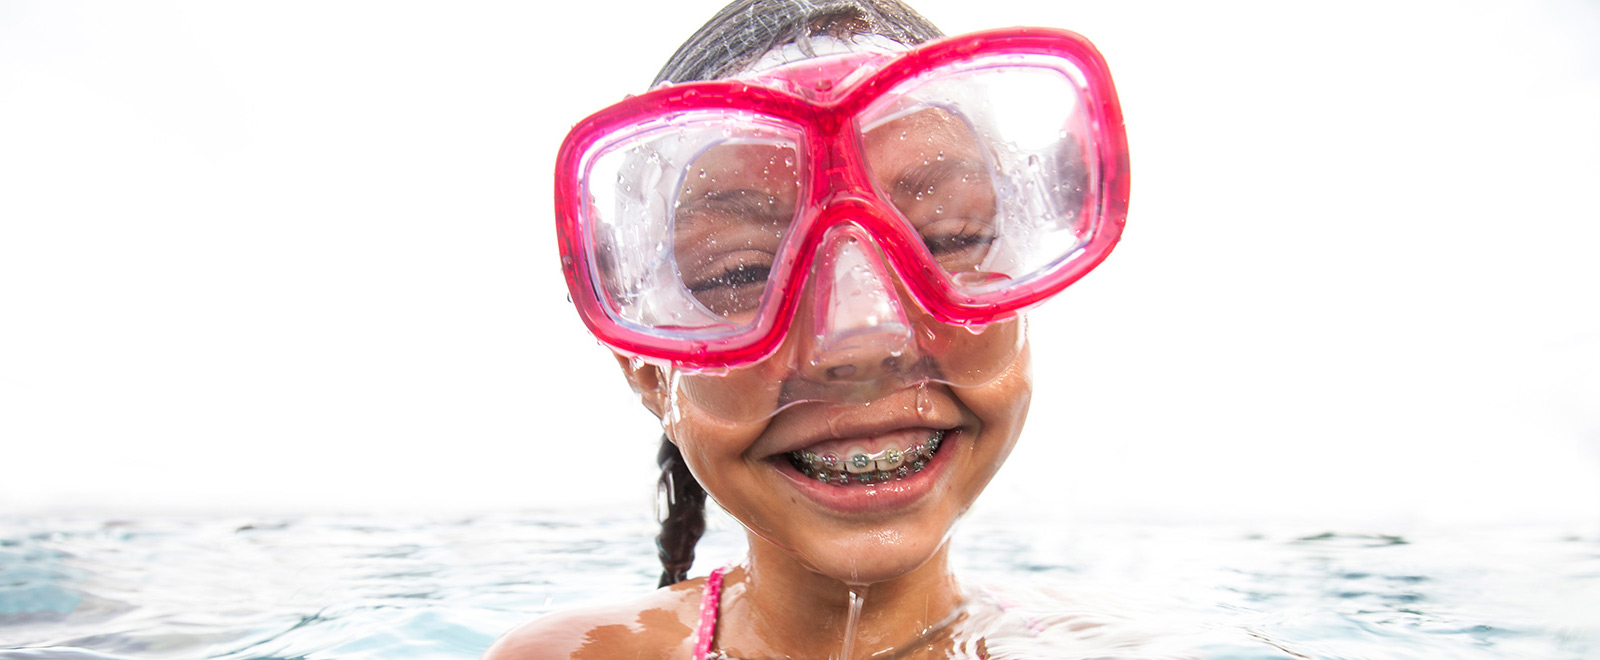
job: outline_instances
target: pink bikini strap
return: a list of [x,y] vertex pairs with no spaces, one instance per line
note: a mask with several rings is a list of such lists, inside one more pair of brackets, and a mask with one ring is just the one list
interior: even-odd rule
[[714,639],[719,607],[722,580],[729,567],[721,567],[712,571],[707,579],[702,598],[699,622],[696,633],[697,638],[693,660],[705,660],[710,652]]

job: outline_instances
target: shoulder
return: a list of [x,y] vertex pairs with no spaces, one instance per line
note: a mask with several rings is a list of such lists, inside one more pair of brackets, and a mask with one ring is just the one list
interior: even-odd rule
[[515,660],[637,658],[684,658],[692,649],[694,632],[698,622],[700,601],[706,578],[697,578],[657,590],[641,598],[620,603],[557,612],[542,616],[519,626],[503,636],[490,647],[481,660]]

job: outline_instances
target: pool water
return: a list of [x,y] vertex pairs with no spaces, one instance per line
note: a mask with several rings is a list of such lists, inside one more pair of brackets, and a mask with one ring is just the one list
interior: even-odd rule
[[[0,519],[0,659],[476,659],[500,633],[535,615],[580,604],[638,595],[655,584],[654,525],[646,513],[530,513],[469,518],[385,517]],[[974,517],[955,536],[954,560],[965,585],[988,585],[1048,621],[1055,601],[1062,612],[1105,612],[1157,632],[1158,646],[1218,660],[1478,658],[1600,659],[1600,537],[1593,528],[1501,527],[1412,532],[1110,523],[1043,524]],[[695,574],[739,557],[743,534],[724,520],[704,540]],[[1025,657],[1088,657],[1094,650],[1068,644],[1053,647],[1047,637],[1014,652]]]

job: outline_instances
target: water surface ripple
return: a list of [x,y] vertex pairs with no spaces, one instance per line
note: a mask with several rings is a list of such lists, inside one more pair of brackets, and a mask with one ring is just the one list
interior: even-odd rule
[[[502,632],[537,613],[643,593],[655,585],[654,524],[647,516],[528,513],[474,518],[373,517],[60,519],[0,519],[0,658],[39,660],[119,660],[474,659]],[[1404,535],[1297,529],[1243,530],[1201,526],[1106,523],[1019,527],[1017,521],[969,520],[956,538],[955,558],[964,583],[1019,604],[1038,622],[1073,620],[1086,612],[1132,621],[1190,655],[1224,660],[1490,658],[1589,659],[1600,657],[1600,538],[1546,528],[1492,528]],[[707,537],[696,573],[737,556],[743,539],[725,524]],[[1018,657],[1084,657],[1044,638],[1006,648]]]

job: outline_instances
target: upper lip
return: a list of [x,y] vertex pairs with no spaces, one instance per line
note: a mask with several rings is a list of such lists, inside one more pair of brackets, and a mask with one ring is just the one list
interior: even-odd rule
[[824,441],[842,439],[869,437],[912,428],[948,429],[958,425],[953,422],[939,421],[937,413],[925,417],[917,415],[898,415],[887,419],[851,421],[847,418],[833,424],[831,429],[825,426],[821,432],[800,434],[779,444],[777,451],[772,452],[770,456],[781,456]]

